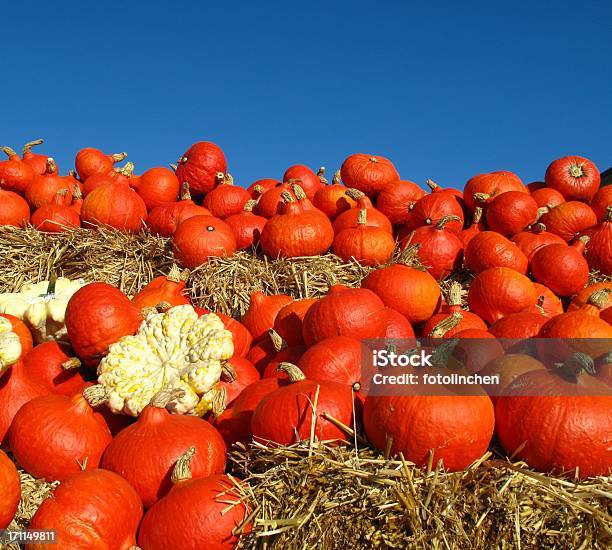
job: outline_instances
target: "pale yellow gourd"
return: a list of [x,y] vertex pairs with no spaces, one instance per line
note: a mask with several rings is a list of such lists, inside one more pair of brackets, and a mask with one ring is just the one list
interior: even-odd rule
[[18,361],[22,352],[22,348],[19,337],[13,330],[11,322],[7,319],[3,317],[0,317],[0,376],[10,367]]
[[213,314],[198,316],[191,304],[174,307],[163,313],[149,312],[135,335],[126,336],[110,346],[108,355],[103,358],[98,367],[98,390],[104,391],[106,404],[114,412],[137,416],[160,390],[180,388],[185,394],[170,401],[167,408],[171,413],[204,415],[210,409],[219,389],[219,383],[224,362],[233,356],[234,350],[232,335],[224,326],[220,318]]
[[65,324],[65,313],[68,302],[74,293],[86,284],[83,279],[72,280],[62,277],[36,283],[30,283],[23,286],[17,293],[0,293],[0,313],[10,314],[22,320],[28,327],[32,333],[35,344],[53,340],[67,340],[67,336]]

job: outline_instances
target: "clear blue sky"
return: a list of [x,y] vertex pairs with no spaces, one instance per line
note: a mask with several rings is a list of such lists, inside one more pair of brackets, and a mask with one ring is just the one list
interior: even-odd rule
[[63,172],[71,168],[75,152],[82,146],[98,146],[110,152],[127,150],[139,171],[176,159],[193,141],[212,140],[223,146],[236,181],[245,185],[262,177],[278,177],[289,164],[326,165],[331,172],[349,153],[364,152],[391,157],[403,178],[421,183],[428,177],[460,187],[474,173],[499,169],[515,170],[526,182],[542,178],[548,162],[567,153],[589,156],[602,170],[612,166],[612,3],[608,0],[588,2],[381,2],[308,2],[113,2],[15,2],[3,10],[0,43],[2,112],[0,116],[0,141],[18,148],[27,139],[45,137],[44,152],[54,154]]

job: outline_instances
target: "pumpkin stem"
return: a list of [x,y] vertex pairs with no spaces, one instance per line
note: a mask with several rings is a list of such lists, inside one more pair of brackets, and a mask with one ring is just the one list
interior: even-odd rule
[[75,185],[73,190],[72,191],[73,199],[73,203],[83,198],[82,192],[80,186],[76,185]]
[[569,166],[568,171],[570,176],[575,178],[579,178],[583,176],[584,176],[584,171],[582,165],[574,163]]
[[181,200],[191,200],[191,196],[190,192],[189,183],[185,181],[181,185],[180,201]]
[[[291,186],[293,192],[296,198],[300,201],[301,201],[307,198],[306,194],[301,186],[295,183],[294,182]],[[296,181],[296,180],[289,180],[292,181]],[[301,181],[302,180],[298,180],[297,181]]]
[[373,163],[377,163],[378,161],[377,157],[373,156],[372,155],[369,159],[369,161]]
[[357,201],[358,200],[362,199],[365,195],[364,193],[356,189],[352,188],[346,188],[348,189],[344,192],[350,198]]
[[288,362],[281,362],[276,369],[276,371],[285,372],[287,375],[291,383],[299,382],[306,379],[304,373],[300,370],[298,366]]
[[173,469],[171,476],[171,480],[173,484],[191,479],[192,477],[190,466],[191,461],[196,451],[195,447],[192,446],[178,459]]
[[491,197],[491,195],[486,193],[474,193],[473,196],[474,200],[481,203],[486,203]]
[[57,281],[57,277],[58,278],[56,273],[52,273],[49,278],[49,282],[46,293],[47,296],[52,296],[54,295]]
[[317,175],[320,181],[323,185],[328,185],[329,183],[327,179],[325,177],[325,173],[326,167],[322,166],[318,169]]
[[436,223],[435,228],[439,230],[443,230],[444,228],[449,222],[454,221],[462,221],[460,220],[462,219],[455,215],[448,215],[444,216]]
[[538,234],[547,230],[546,225],[540,222],[533,224],[532,228],[531,228],[534,233]]
[[84,390],[82,395],[91,407],[96,407],[100,405],[105,402],[108,398],[108,393],[105,387],[101,384],[97,384],[89,387]]
[[483,213],[483,209],[481,206],[477,206],[474,211],[473,214],[472,221],[472,225],[476,225],[480,223],[482,218]]
[[172,304],[167,301],[163,301],[156,304],[155,308],[154,308],[157,313],[165,313],[173,307]]
[[217,418],[226,410],[227,406],[227,389],[223,386],[218,386],[216,390],[214,390],[214,394],[211,400],[211,411],[214,417]]
[[54,174],[57,170],[57,165],[55,161],[52,157],[48,157],[46,163],[46,174]]
[[237,374],[235,368],[228,362],[224,362],[222,368],[221,379],[225,382],[235,382],[237,378]]
[[337,170],[334,174],[332,181],[332,184],[337,185],[341,185],[341,174],[340,170]]
[[122,152],[120,153],[116,153],[111,155],[112,158],[114,162],[120,162],[124,160],[128,155],[127,152]]
[[288,348],[288,343],[272,328],[268,330],[268,334],[272,342],[274,348],[277,353],[284,349]]
[[432,355],[432,364],[433,364],[439,367],[444,367],[448,366],[449,360],[453,353],[455,348],[458,344],[460,340],[459,338],[453,338],[446,341],[436,348]]
[[572,382],[576,383],[578,381],[578,377],[583,371],[592,375],[596,374],[596,371],[593,359],[584,353],[580,352],[576,352],[563,363],[555,363],[555,367],[560,375]]
[[163,389],[156,393],[152,398],[149,404],[154,407],[163,409],[167,407],[169,403],[175,399],[182,398],[185,394],[185,390],[181,388],[173,388],[169,389]]
[[363,208],[364,209],[360,209],[358,214],[357,223],[359,225],[367,225],[367,209]]
[[455,312],[450,315],[436,324],[430,332],[429,337],[436,338],[440,338],[444,336],[448,331],[454,328],[460,324],[463,318],[463,314],[460,312]]
[[607,207],[606,212],[604,220],[609,222],[612,221],[612,205],[608,206]]
[[123,176],[128,177],[128,178],[132,176],[135,168],[135,164],[130,161],[128,161],[119,171]]
[[64,189],[59,189],[56,194],[57,195],[61,197],[65,197],[67,193],[68,189],[62,188]]
[[288,191],[284,190],[286,191],[282,191],[281,196],[282,201],[286,204],[292,203],[295,202],[295,199]]
[[589,297],[588,302],[589,304],[593,305],[599,309],[603,309],[607,306],[608,298],[609,294],[612,293],[612,290],[607,288],[603,288],[596,291]]
[[550,208],[547,206],[542,206],[544,207],[540,207],[537,209],[536,222],[544,215],[550,211]]
[[612,351],[610,351],[602,357],[602,364],[612,364]]
[[263,187],[262,186],[258,184],[253,187],[253,191],[259,195],[262,195],[264,191]]
[[70,370],[80,368],[81,364],[81,360],[76,357],[72,357],[67,360],[63,362],[61,366],[63,370]]
[[425,182],[426,185],[430,188],[432,192],[437,190],[441,187],[431,179],[428,178]]
[[3,146],[2,149],[3,152],[10,158],[18,156],[16,152],[10,147],[6,146]]
[[461,306],[462,285],[456,281],[451,284],[451,285],[448,291],[447,296],[449,306]]
[[257,204],[257,201],[252,199],[246,202],[243,208],[243,211],[248,212],[253,212],[253,211]]
[[540,295],[535,306],[541,313],[542,315],[546,315],[546,310],[543,308],[546,298],[544,295]]
[[177,164],[173,163],[170,163],[168,164],[175,173],[178,167]]
[[26,143],[23,149],[22,154],[29,153],[32,147],[40,145],[44,143],[44,139],[38,139]]

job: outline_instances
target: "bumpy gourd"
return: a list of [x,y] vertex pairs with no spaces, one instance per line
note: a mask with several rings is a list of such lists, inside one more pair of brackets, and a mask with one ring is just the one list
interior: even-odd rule
[[172,308],[164,313],[149,313],[135,335],[126,336],[110,346],[108,355],[101,360],[98,369],[98,382],[105,389],[107,406],[114,412],[138,416],[156,393],[163,389],[183,388],[184,394],[171,400],[167,407],[170,412],[178,414],[196,414],[201,416],[210,410],[217,394],[224,361],[232,357],[234,350],[231,331],[226,330],[221,319],[214,314],[199,316],[191,305],[180,305]]
[[22,352],[22,346],[18,335],[14,331],[11,323],[7,318],[0,317],[0,375],[2,375],[7,369],[18,361]]
[[36,344],[52,340],[60,340],[67,341],[67,334],[65,324],[65,313],[68,302],[74,293],[86,284],[83,279],[72,280],[60,277],[55,280],[27,284],[22,287],[19,292],[0,294],[0,313],[10,314],[24,321],[32,333]]

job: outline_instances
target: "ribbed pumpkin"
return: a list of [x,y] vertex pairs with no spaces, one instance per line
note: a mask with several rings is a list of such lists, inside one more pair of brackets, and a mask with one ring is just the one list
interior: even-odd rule
[[359,391],[361,384],[361,375],[362,353],[361,342],[357,339],[346,336],[334,336],[322,340],[310,347],[300,358],[297,365],[308,380],[337,382],[352,387],[354,391]]
[[232,215],[236,215],[243,211],[245,205],[251,198],[250,194],[246,189],[234,185],[233,177],[229,174],[218,173],[217,176],[219,184],[214,189],[207,193],[202,204],[215,216],[221,219],[225,219]]
[[45,143],[42,139],[38,139],[25,143],[22,153],[22,160],[31,167],[35,174],[41,175],[44,174],[47,169],[49,156],[31,152],[31,148]]
[[472,222],[469,227],[463,230],[459,236],[465,249],[472,238],[473,238],[480,233],[485,230],[485,225],[483,221],[483,209],[481,206],[477,206],[474,210],[472,217]]
[[468,181],[464,189],[463,196],[466,206],[473,211],[479,204],[474,196],[476,193],[486,194],[490,199],[509,191],[516,191],[527,194],[529,193],[528,189],[524,186],[520,178],[514,173],[507,171],[498,171],[489,173],[480,174],[473,177]]
[[176,259],[186,268],[193,269],[208,262],[209,257],[223,257],[233,255],[236,250],[236,240],[231,229],[224,221],[212,216],[196,215],[181,222],[172,236],[173,251]]
[[548,321],[548,317],[540,313],[533,311],[523,311],[521,312],[513,313],[503,317],[494,322],[489,329],[491,333],[498,338],[511,339],[520,339],[537,337],[543,325]]
[[465,263],[468,269],[477,275],[485,270],[496,267],[509,268],[526,275],[528,268],[528,259],[519,248],[514,243],[498,233],[493,231],[483,231],[471,239],[465,250]]
[[32,225],[40,231],[58,233],[66,231],[80,226],[80,216],[71,206],[67,206],[65,201],[66,189],[60,189],[57,193],[54,199],[50,204],[43,206],[36,210],[32,216],[31,221]]
[[448,187],[443,187],[438,184],[429,178],[425,181],[426,185],[431,189],[431,193],[444,193],[449,194],[453,196],[462,201],[463,197],[463,193],[457,189]]
[[[291,383],[276,390],[265,396],[256,407],[251,420],[252,433],[255,439],[286,445],[309,439],[313,436],[320,440],[345,440],[346,434],[325,416],[330,416],[347,426],[351,426],[353,417],[353,399],[351,387],[337,382],[326,382],[307,380],[299,369],[294,365],[285,363],[281,366],[286,370]],[[313,404],[316,400],[317,405],[314,431],[312,427],[313,417]]]
[[546,227],[547,231],[551,232],[558,235],[568,242],[572,240],[583,231],[597,224],[597,218],[591,207],[579,201],[567,201],[556,206],[542,216],[540,220]]
[[404,458],[420,466],[427,466],[432,450],[434,466],[441,460],[446,469],[452,471],[462,470],[482,456],[487,449],[493,434],[494,422],[493,404],[487,395],[463,396],[459,395],[424,396],[404,394],[396,396],[367,396],[364,405],[364,427],[368,440],[381,451],[389,450],[391,457],[402,453]]
[[504,316],[521,311],[537,302],[537,291],[530,279],[515,270],[505,267],[494,267],[481,272],[471,283],[468,293],[468,303],[471,311],[489,323],[493,323]]
[[[283,370],[278,367],[283,363],[297,364],[307,349],[307,347],[303,344],[293,346],[289,346],[283,341],[280,351],[278,351],[268,359],[258,361],[257,369],[261,371],[262,378],[280,377],[278,378],[288,378],[288,374]],[[279,346],[275,343],[275,349]]]
[[436,192],[424,196],[415,203],[406,222],[406,230],[415,229],[422,226],[436,224],[445,218],[449,218],[445,226],[446,230],[458,234],[462,231],[464,223],[464,216],[463,209],[456,195],[446,192]]
[[275,179],[268,178],[264,178],[256,181],[250,185],[247,189],[252,199],[258,199],[264,192],[277,186],[281,184],[281,182]]
[[308,311],[303,321],[303,336],[306,344],[310,345],[332,336],[343,335],[359,339],[368,338],[381,338],[385,336],[387,315],[385,305],[381,299],[373,292],[365,288],[356,289],[347,287],[343,285],[333,285],[326,296],[317,301]]
[[138,293],[132,299],[132,303],[137,307],[141,309],[147,307],[155,307],[161,303],[165,303],[171,306],[176,306],[190,303],[186,289],[186,282],[189,276],[189,270],[182,271],[174,264],[168,274],[169,275],[156,277],[150,282]]
[[582,478],[600,475],[609,475],[612,471],[612,459],[610,455],[609,437],[612,432],[612,397],[607,386],[590,375],[583,372],[573,372],[573,378],[547,369],[536,369],[517,377],[507,388],[507,396],[497,399],[495,409],[497,434],[501,444],[508,454],[526,462],[532,467],[543,472],[578,470],[578,477]]
[[385,230],[378,227],[368,226],[367,221],[367,209],[360,209],[357,223],[357,227],[344,229],[335,236],[332,246],[332,252],[348,263],[353,258],[363,265],[376,265],[384,263],[392,256],[395,246],[395,241],[392,235]]
[[556,160],[551,163],[546,170],[545,179],[546,186],[557,190],[569,201],[583,201],[587,202],[591,200],[599,189],[600,183],[600,175],[599,171],[593,162],[583,157],[577,156],[568,156]]
[[19,195],[12,191],[5,190],[0,185],[0,226],[10,226],[21,227],[26,225],[30,220],[30,208],[27,202]]
[[489,375],[499,375],[499,383],[494,385],[489,385],[485,386],[494,404],[500,396],[505,396],[508,388],[515,379],[524,374],[533,370],[547,370],[544,364],[531,356],[521,353],[507,353],[494,359],[479,373],[484,376]]
[[27,353],[23,359],[28,376],[47,387],[51,393],[69,396],[77,392],[84,384],[85,380],[79,370],[80,360],[74,357],[71,350],[66,344],[53,341],[41,343]]
[[472,329],[487,330],[487,326],[479,316],[472,312],[463,309],[461,301],[462,288],[460,283],[453,281],[448,292],[447,305],[442,312],[434,314],[422,327],[422,336],[428,338],[450,338],[455,336],[459,332],[468,329]]
[[431,317],[436,310],[440,302],[440,289],[436,281],[429,273],[401,264],[394,264],[389,266],[373,271],[363,280],[362,287],[373,291],[383,302],[388,307],[394,309],[405,316],[412,324],[416,325],[422,323]]
[[607,214],[603,221],[596,226],[590,233],[590,238],[586,252],[586,259],[590,267],[599,271],[604,275],[612,275],[612,205],[607,208]]
[[90,176],[85,180],[82,186],[82,192],[85,198],[87,196],[97,188],[110,183],[126,183],[132,187],[136,179],[133,173],[135,167],[132,162],[128,162],[122,167],[114,168],[110,171],[105,173],[97,173]]
[[85,365],[95,366],[103,356],[107,354],[109,345],[118,341],[121,337],[134,334],[137,330],[142,320],[141,311],[118,289],[108,284],[101,282],[86,285],[75,293],[70,300],[66,309],[65,322],[69,339],[74,350]]
[[[136,535],[143,513],[142,503],[134,490],[129,483],[115,473],[100,469],[79,472],[67,479],[54,489],[53,494],[44,501],[34,515],[29,527],[34,530],[57,530],[58,549],[115,549],[128,550],[136,545]],[[46,550],[48,543],[26,545],[29,550]]]
[[146,219],[146,223],[153,235],[168,237],[174,234],[179,224],[186,219],[199,215],[211,216],[210,210],[196,204],[191,198],[188,183],[184,182],[181,188],[180,200],[173,203],[169,203],[155,207],[149,213]]
[[146,171],[138,178],[136,190],[138,194],[143,200],[148,210],[164,204],[176,202],[180,189],[179,181],[174,172],[164,167],[155,167]]
[[[288,343],[278,335],[274,329],[267,330],[267,336],[259,338],[247,353],[246,358],[254,364],[260,373],[263,373],[269,364],[272,362],[290,361],[286,356],[287,352],[296,346],[290,347]],[[302,348],[305,347],[301,344],[297,345]]]
[[121,475],[132,485],[142,500],[145,507],[151,506],[170,491],[172,486],[170,477],[173,466],[183,453],[193,446],[197,451],[192,467],[194,477],[202,477],[222,473],[225,466],[225,445],[220,435],[212,425],[196,416],[170,414],[165,408],[174,393],[182,390],[171,390],[158,393],[138,417],[137,421],[117,434],[103,455],[102,466]]
[[278,312],[274,320],[274,329],[282,339],[286,341],[290,346],[303,344],[303,319],[310,308],[317,302],[318,298],[305,298],[290,302],[283,306]]
[[75,160],[75,168],[81,180],[84,181],[91,176],[95,174],[106,174],[112,171],[115,163],[123,161],[127,156],[126,152],[108,155],[104,154],[101,150],[94,148],[83,148],[77,154]]
[[416,202],[426,195],[425,191],[416,184],[410,181],[397,180],[389,185],[382,191],[378,195],[376,199],[376,208],[386,216],[393,225],[401,225],[407,222],[411,207]]
[[342,180],[347,187],[355,188],[371,197],[375,196],[389,185],[399,180],[400,176],[391,161],[383,157],[364,154],[354,154],[345,159],[341,167],[341,176]]
[[108,227],[129,233],[137,233],[142,229],[147,215],[147,210],[143,199],[125,182],[116,181],[99,186],[85,197],[81,211],[81,218],[85,227],[97,226]]
[[534,279],[549,288],[556,294],[563,297],[574,295],[587,284],[589,275],[589,265],[584,257],[585,246],[588,241],[588,237],[582,237],[570,246],[566,244],[552,244],[541,248],[534,253],[530,261],[531,272]]
[[8,447],[8,434],[9,428],[16,413],[24,404],[37,397],[47,395],[51,392],[41,383],[30,377],[26,368],[21,359],[2,374],[0,378],[0,447]]
[[347,210],[353,208],[356,204],[355,200],[348,196],[346,193],[347,188],[340,183],[340,172],[338,171],[334,176],[332,183],[321,188],[317,191],[312,199],[313,204],[329,217],[333,221],[339,215]]
[[263,192],[258,199],[256,211],[259,215],[268,219],[272,218],[273,216],[282,212],[285,208],[285,203],[283,199],[283,193],[287,192],[293,197],[295,198],[291,190],[291,184],[287,183],[278,183],[276,186]]
[[269,219],[263,229],[260,240],[262,251],[268,256],[274,259],[279,257],[286,258],[305,256],[316,256],[324,253],[332,246],[334,232],[331,223],[325,214],[306,202],[307,207],[303,206],[302,200],[296,200],[288,191],[283,191],[282,198],[285,204],[283,212],[276,214]]
[[255,340],[256,340],[266,335],[268,330],[273,327],[277,315],[282,308],[293,301],[292,297],[282,294],[266,296],[263,292],[259,291],[251,294],[250,298],[249,307],[240,321],[249,331]]
[[594,197],[590,204],[590,206],[596,215],[598,220],[601,221],[606,217],[608,207],[612,206],[612,185],[606,185],[608,186],[601,187]]
[[0,450],[0,485],[2,488],[2,493],[0,493],[0,529],[6,529],[11,522],[14,516],[17,511],[21,496],[21,483],[19,474],[14,464],[4,452]]
[[84,201],[82,193],[81,188],[76,185],[73,189],[73,196],[72,203],[69,207],[74,210],[78,215],[79,219],[82,211],[82,205]]
[[415,334],[412,326],[407,318],[396,310],[386,307],[387,315],[387,323],[385,335],[385,338],[392,339],[414,338]]
[[202,196],[213,189],[217,182],[217,173],[226,173],[227,166],[224,154],[220,147],[213,143],[209,142],[198,142],[191,146],[183,155],[179,161],[176,173],[179,182],[187,182],[193,194],[198,196]]
[[534,286],[538,296],[538,300],[536,304],[527,309],[533,311],[540,312],[549,317],[563,313],[564,309],[561,299],[551,290],[547,286],[534,282]]
[[66,189],[65,202],[66,205],[70,205],[72,200],[72,190],[70,184],[58,175],[56,162],[50,156],[47,160],[47,168],[43,175],[36,175],[28,186],[25,191],[25,198],[33,209],[37,209],[53,202],[59,190]]
[[47,395],[35,398],[21,407],[13,419],[9,432],[9,442],[11,450],[19,464],[34,477],[52,481],[62,481],[71,475],[85,469],[90,469],[99,467],[102,454],[113,438],[103,416],[92,408],[99,403],[92,397],[88,397],[88,390],[82,390],[70,397],[63,395]]
[[5,190],[12,191],[21,194],[23,194],[28,186],[34,178],[35,174],[31,167],[27,163],[23,162],[17,153],[12,148],[4,146],[1,150],[8,156],[8,160],[0,162],[0,182]]
[[[216,475],[203,478],[192,478],[190,461],[195,454],[192,447],[177,463],[172,473],[173,486],[169,493],[146,513],[139,530],[138,541],[140,547],[147,550],[164,550],[171,549],[204,548],[213,550],[232,550],[238,544],[238,537],[233,531],[247,519],[249,510],[242,501],[234,479],[224,475]],[[247,525],[244,532],[248,532]]]
[[572,300],[567,308],[567,312],[575,311],[581,308],[588,303],[592,295],[596,292],[603,289],[607,289],[606,293],[601,295],[603,300],[601,305],[601,309],[612,307],[612,281],[602,281],[602,282],[590,284],[579,292],[577,294]]
[[538,223],[533,226],[530,231],[525,231],[518,233],[512,237],[511,241],[516,245],[530,261],[535,252],[541,248],[553,244],[565,244],[565,241],[559,236],[553,233],[546,231],[543,224]]
[[531,193],[531,196],[535,201],[538,207],[538,208],[545,207],[550,209],[565,201],[563,195],[554,189],[546,187],[544,187]]
[[355,228],[358,224],[360,211],[365,209],[367,213],[366,222],[368,226],[378,227],[392,234],[393,230],[391,223],[387,217],[381,212],[373,207],[371,200],[359,190],[349,188],[346,192],[347,196],[353,199],[356,203],[355,207],[340,214],[334,221],[333,226],[334,234],[338,235],[342,231],[349,228]]
[[239,395],[247,386],[260,380],[261,378],[260,372],[257,369],[251,362],[243,357],[235,356],[224,365],[221,381],[221,385],[226,391],[226,406],[230,407]]
[[439,280],[445,278],[460,267],[463,259],[463,243],[457,234],[445,228],[451,223],[460,219],[456,216],[445,216],[433,225],[427,225],[416,228],[408,233],[401,231],[398,236],[400,240],[400,246],[402,250],[413,246],[417,246],[417,256],[420,262],[434,278]]
[[509,191],[496,196],[487,204],[486,211],[486,219],[489,229],[496,231],[507,237],[511,237],[536,222],[538,215],[538,205],[532,196],[523,192],[515,191]]
[[283,175],[283,182],[298,184],[302,188],[309,199],[313,199],[316,193],[324,187],[324,182],[320,180],[323,178],[324,168],[320,169],[318,174],[308,167],[304,165],[295,165],[288,168]]
[[244,205],[242,212],[230,216],[225,219],[226,224],[232,229],[239,250],[246,250],[258,244],[264,227],[267,222],[267,218],[257,215],[253,211],[257,203],[253,200],[248,200]]

